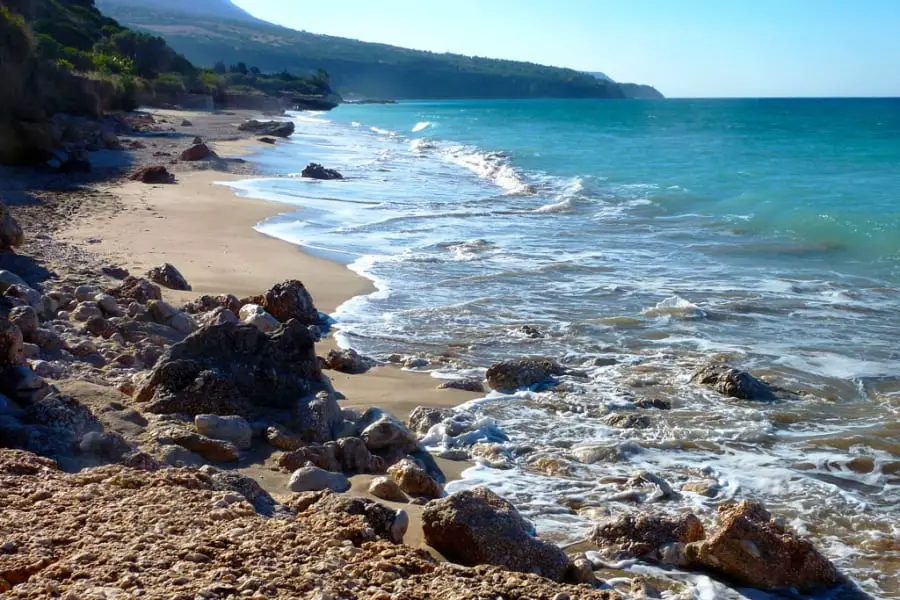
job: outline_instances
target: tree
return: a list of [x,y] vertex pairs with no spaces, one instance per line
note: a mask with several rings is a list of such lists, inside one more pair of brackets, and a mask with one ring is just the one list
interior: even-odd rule
[[250,68],[250,73],[256,76],[258,76],[262,74],[262,73],[259,67],[254,66]]
[[223,75],[227,73],[227,67],[223,61],[219,61],[214,64],[213,71],[219,75]]
[[230,67],[230,72],[236,74],[247,75],[249,71],[247,66],[244,62],[240,62]]

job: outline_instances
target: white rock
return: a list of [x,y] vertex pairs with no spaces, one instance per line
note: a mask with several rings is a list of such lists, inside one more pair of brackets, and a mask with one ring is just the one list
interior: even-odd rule
[[121,313],[116,299],[110,295],[101,293],[95,296],[94,300],[95,300],[102,311],[108,315],[117,315]]
[[288,487],[289,490],[294,492],[319,491],[328,489],[340,493],[349,490],[351,486],[349,479],[340,473],[334,473],[315,467],[304,467],[297,470],[292,474]]
[[243,323],[253,325],[264,332],[271,332],[278,328],[281,324],[261,306],[254,304],[247,304],[240,309],[239,314],[240,319]]
[[252,444],[253,430],[249,422],[241,416],[197,415],[194,422],[198,433],[212,439],[228,441],[233,443],[238,448],[244,450],[251,448]]

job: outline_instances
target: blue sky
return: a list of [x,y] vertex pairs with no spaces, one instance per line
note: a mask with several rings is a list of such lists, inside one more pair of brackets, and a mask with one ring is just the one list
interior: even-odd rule
[[303,30],[434,51],[521,60],[605,73],[618,80],[653,84],[669,97],[856,96],[900,96],[900,0],[332,0],[326,4],[309,5],[291,0],[233,0],[237,4],[260,18]]

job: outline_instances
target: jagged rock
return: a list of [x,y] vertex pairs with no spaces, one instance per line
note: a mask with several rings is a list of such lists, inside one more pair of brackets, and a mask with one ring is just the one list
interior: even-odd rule
[[186,291],[191,291],[191,287],[175,266],[169,263],[165,263],[153,268],[146,274],[147,278],[155,283],[173,290]]
[[304,467],[297,470],[292,474],[288,485],[288,489],[293,492],[300,492],[329,490],[340,493],[349,490],[351,486],[350,482],[343,474],[326,471],[317,467]]
[[323,445],[311,445],[302,447],[294,451],[286,453],[279,457],[278,464],[283,470],[293,471],[306,466],[315,466],[330,472],[340,472],[342,467],[338,456],[339,448],[335,442],[328,442]]
[[[150,403],[155,412],[182,412],[195,415],[203,413],[245,415],[252,405],[257,404],[279,408],[296,409],[299,400],[321,387],[321,373],[316,359],[313,340],[307,328],[291,320],[276,332],[266,334],[253,327],[228,323],[200,330],[169,349],[160,359],[148,378],[136,392],[135,399],[142,404]],[[207,396],[196,386],[202,372],[222,394],[223,403],[205,401]],[[224,412],[223,408],[241,408]]]
[[5,320],[0,320],[0,367],[23,364],[24,358],[24,342],[23,335],[19,327],[13,322]]
[[476,393],[484,393],[484,387],[481,381],[474,379],[455,379],[444,382],[438,386],[438,389],[449,389],[458,390]]
[[200,434],[212,439],[232,442],[238,449],[245,450],[251,448],[252,444],[253,431],[249,422],[242,417],[234,415],[230,416],[222,416],[205,414],[195,416],[194,424]]
[[181,126],[184,127],[191,127],[194,125],[193,124],[190,120],[186,119],[183,119],[181,123]]
[[241,124],[238,129],[242,131],[249,131],[259,135],[287,138],[293,134],[295,130],[294,122],[270,121],[263,122],[256,120],[250,120]]
[[19,306],[11,309],[9,315],[9,321],[15,324],[19,329],[24,339],[29,339],[39,327],[39,321],[37,313],[31,306]]
[[650,427],[651,421],[649,417],[642,415],[617,413],[608,416],[605,420],[606,424],[612,427],[623,429],[645,429]]
[[346,437],[337,440],[338,453],[340,457],[342,470],[343,472],[353,474],[369,472],[372,468],[372,456],[365,443],[362,439],[355,437]]
[[265,333],[271,332],[276,330],[280,327],[281,323],[265,310],[262,306],[255,304],[246,304],[240,308],[239,315],[239,320],[245,324],[253,326]]
[[705,533],[702,524],[695,515],[690,514],[671,517],[643,513],[623,515],[617,519],[596,525],[587,538],[597,544],[604,555],[617,559],[634,558],[649,558],[655,560],[660,560],[659,550],[671,544],[686,544],[703,540]]
[[359,355],[354,349],[348,349],[344,350],[330,350],[325,360],[325,368],[344,373],[353,374],[363,374],[374,366],[374,361],[366,357]]
[[566,369],[553,360],[524,358],[508,360],[494,364],[487,370],[486,377],[488,384],[492,389],[503,392],[512,392],[519,389],[533,387],[550,381],[553,377],[565,374]]
[[259,142],[272,145],[272,144],[276,144],[277,139],[270,137],[262,137],[257,139]]
[[134,450],[121,435],[113,432],[107,432],[91,431],[82,436],[79,442],[79,448],[82,453],[94,455],[106,459],[114,461],[118,461],[126,454]]
[[162,296],[160,288],[156,285],[144,279],[131,276],[127,276],[123,282],[119,287],[108,290],[108,293],[121,301],[134,301],[144,305],[151,300],[162,300]]
[[560,582],[565,576],[569,561],[566,555],[559,547],[532,537],[532,527],[521,516],[512,504],[486,488],[476,488],[452,494],[447,497],[429,502],[423,511],[423,527],[426,543],[440,552],[451,561],[470,566],[487,564],[499,566],[510,570],[536,574]]
[[190,314],[207,313],[222,308],[226,309],[231,312],[237,317],[242,306],[243,305],[239,299],[233,295],[227,295],[223,294],[215,297],[207,295],[203,295],[184,305],[181,309]]
[[688,560],[694,565],[710,569],[744,585],[763,589],[792,588],[805,594],[840,584],[846,581],[834,565],[817,551],[810,541],[787,531],[775,521],[760,502],[744,501],[739,504],[725,504],[719,507],[716,529],[708,539],[688,544],[685,550]]
[[408,421],[409,429],[418,436],[425,436],[433,426],[440,423],[446,419],[451,418],[454,414],[453,409],[444,409],[421,406],[417,406],[410,414]]
[[174,443],[211,461],[216,462],[234,462],[238,460],[240,456],[238,448],[233,444],[227,441],[211,439],[199,434],[191,432],[176,432],[171,436]]
[[41,450],[51,453],[66,453],[72,450],[79,441],[87,434],[93,432],[102,432],[102,425],[95,415],[85,406],[72,396],[53,393],[46,396],[30,405],[26,410],[24,420],[31,425],[38,425],[49,429],[53,433],[47,436],[46,446]]
[[443,494],[443,488],[418,465],[410,459],[404,459],[391,466],[388,470],[388,475],[399,485],[400,489],[412,496],[431,499],[440,498]]
[[97,317],[103,318],[103,314],[96,302],[90,301],[84,301],[86,302],[81,302],[71,311],[70,315],[73,320],[85,322]]
[[84,330],[92,335],[106,339],[110,338],[117,333],[117,329],[111,322],[104,318],[99,316],[89,319],[85,325]]
[[24,235],[22,230],[18,223],[11,215],[5,204],[0,199],[0,251],[7,251],[20,246],[24,243]]
[[297,430],[306,442],[324,442],[335,439],[343,423],[343,417],[339,406],[334,396],[325,390],[317,394],[315,398],[299,403],[297,407],[296,424]]
[[190,162],[218,158],[215,152],[214,152],[204,143],[197,144],[194,144],[190,147],[186,149],[180,154],[179,159],[183,161]]
[[170,184],[175,182],[175,176],[169,172],[165,166],[160,165],[156,165],[139,169],[128,178],[134,181],[138,181],[145,184]]
[[223,307],[219,307],[211,311],[195,315],[195,321],[198,327],[209,327],[226,323],[231,323],[236,324],[240,322],[237,316],[231,311]]
[[366,427],[361,435],[370,451],[398,455],[406,454],[417,449],[418,443],[416,436],[402,423],[390,415],[384,414],[376,421]]
[[706,366],[693,376],[692,381],[710,387],[722,395],[734,398],[748,400],[770,401],[775,399],[775,395],[772,389],[766,384],[745,371],[741,371],[723,363],[717,363]]
[[379,476],[372,480],[368,488],[368,492],[375,497],[388,501],[397,502],[407,502],[408,498],[400,487],[398,483],[389,477],[385,476]]
[[344,178],[342,174],[333,169],[326,168],[320,164],[316,163],[310,163],[301,171],[301,176],[305,178],[309,178],[321,180],[341,180]]
[[290,280],[275,285],[266,292],[262,304],[263,308],[276,319],[283,323],[291,319],[295,320],[306,325],[316,325],[319,321],[319,315],[311,296],[302,283],[297,280]]
[[297,450],[307,445],[300,436],[282,426],[276,424],[267,428],[265,434],[266,440],[273,446],[278,449],[290,452]]

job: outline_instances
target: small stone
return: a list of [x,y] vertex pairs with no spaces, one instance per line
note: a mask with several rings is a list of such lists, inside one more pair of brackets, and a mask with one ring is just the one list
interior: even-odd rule
[[86,285],[82,285],[77,287],[74,292],[75,298],[79,303],[84,302],[91,300],[98,294],[99,290],[93,286]]
[[399,485],[399,484],[389,477],[384,476],[380,476],[373,479],[369,485],[368,492],[372,495],[383,500],[395,502],[407,502],[408,498]]
[[388,475],[397,483],[401,490],[412,496],[423,497],[431,499],[440,498],[443,494],[443,488],[418,465],[410,459],[403,459],[388,469]]
[[296,450],[306,445],[301,437],[286,428],[276,424],[267,428],[265,434],[267,441],[274,447],[288,452]]
[[232,443],[220,440],[214,440],[201,435],[189,432],[184,432],[172,436],[172,440],[177,444],[182,447],[201,456],[206,459],[215,462],[234,462],[238,460],[240,455],[237,447]]
[[13,308],[9,314],[9,320],[17,326],[25,339],[29,339],[32,334],[39,328],[39,321],[37,313],[31,306],[19,306]]

